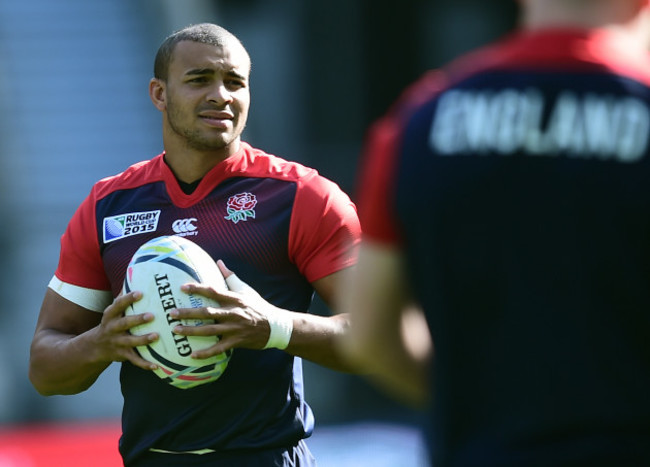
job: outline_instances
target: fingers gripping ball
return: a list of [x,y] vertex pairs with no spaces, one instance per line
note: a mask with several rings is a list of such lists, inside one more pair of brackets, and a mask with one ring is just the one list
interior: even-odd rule
[[225,280],[213,259],[203,249],[193,242],[182,237],[166,236],[156,238],[142,245],[136,252],[128,265],[123,288],[125,294],[136,289],[143,293],[142,299],[132,304],[126,311],[126,315],[150,312],[155,316],[153,321],[131,328],[131,334],[140,335],[155,332],[160,336],[158,340],[145,346],[135,348],[143,358],[158,365],[154,373],[166,382],[178,388],[185,389],[217,380],[227,368],[231,352],[227,352],[205,359],[195,359],[190,356],[194,351],[210,347],[218,342],[218,336],[182,336],[171,331],[178,324],[198,326],[214,322],[210,320],[178,320],[171,317],[168,312],[176,308],[190,308],[219,305],[214,301],[199,295],[188,294],[179,290],[182,284],[192,282],[210,285],[219,291],[227,290]]
[[[291,316],[279,310],[269,309],[266,314],[270,330],[270,334],[267,342],[263,349],[267,349],[274,348],[282,350],[286,349],[290,342],[293,330],[293,321]],[[229,290],[259,297],[260,300],[263,300],[255,290],[236,276],[235,274],[228,270],[231,274],[227,275],[225,280]]]

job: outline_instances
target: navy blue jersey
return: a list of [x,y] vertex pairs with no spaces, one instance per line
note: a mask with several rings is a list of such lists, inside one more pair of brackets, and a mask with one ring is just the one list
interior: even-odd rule
[[[91,307],[80,298],[75,302],[100,312],[121,290],[127,264],[138,247],[152,238],[163,235],[181,235],[196,242],[214,258],[223,260],[228,267],[272,304],[291,311],[307,312],[313,296],[312,282],[352,264],[355,260],[351,249],[360,235],[355,207],[339,188],[313,170],[264,153],[243,143],[242,151],[211,169],[191,195],[183,193],[162,155],[134,166],[121,174],[98,182],[72,219],[62,239],[61,259],[56,274],[60,293],[66,297],[66,290],[110,291],[108,302]],[[259,350],[235,349],[226,371],[217,381],[184,391],[168,385],[151,372],[142,370],[127,362],[121,365],[121,386],[124,397],[123,428],[120,450],[127,464],[156,452],[216,451],[212,455],[223,465],[240,465],[256,451],[267,464],[270,455],[287,456],[282,452],[312,434],[313,415],[304,398],[301,360],[277,349]]]
[[606,32],[544,31],[513,36],[430,74],[412,88],[372,130],[368,142],[359,211],[365,236],[404,249],[413,291],[425,310],[435,347],[428,443],[436,466],[650,465],[650,230],[650,61],[632,61],[625,50],[617,50]]

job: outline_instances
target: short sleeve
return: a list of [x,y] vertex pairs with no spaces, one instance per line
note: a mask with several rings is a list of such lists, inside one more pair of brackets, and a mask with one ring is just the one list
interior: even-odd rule
[[356,263],[356,253],[360,237],[360,227],[356,207],[347,195],[333,182],[313,172],[299,179],[291,222],[289,238],[289,256],[309,282],[313,282]]
[[79,287],[98,290],[111,290],[109,281],[105,273],[98,244],[97,225],[95,215],[94,190],[82,203],[74,214],[61,238],[61,245],[59,261],[55,275],[60,281]]

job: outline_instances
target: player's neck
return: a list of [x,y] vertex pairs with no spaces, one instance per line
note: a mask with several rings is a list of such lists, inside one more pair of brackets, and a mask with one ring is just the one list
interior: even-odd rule
[[584,8],[570,7],[571,3],[558,3],[566,0],[544,0],[543,2],[529,1],[522,17],[522,26],[525,30],[534,31],[549,29],[576,29],[609,31],[613,41],[620,43],[620,50],[625,50],[626,54],[637,55],[642,58],[647,57],[647,50],[650,45],[650,16],[646,8],[641,10],[630,7],[631,2],[596,1],[591,8]]
[[211,169],[237,152],[241,146],[239,140],[228,147],[217,151],[203,151],[185,147],[179,148],[165,146],[165,161],[179,181],[190,184],[204,177]]
[[[614,23],[627,22],[634,13],[628,9],[621,8],[621,5],[625,4],[627,0],[594,0],[587,2],[580,0],[519,0],[522,5],[521,18],[523,25],[526,29],[571,28],[593,29]],[[618,1],[619,6],[615,7]]]

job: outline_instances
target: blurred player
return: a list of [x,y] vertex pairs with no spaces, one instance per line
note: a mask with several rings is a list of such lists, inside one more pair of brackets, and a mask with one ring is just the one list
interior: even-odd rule
[[[307,313],[314,290],[329,303],[339,274],[356,261],[352,249],[360,234],[355,207],[335,184],[318,175],[315,170],[272,156],[240,140],[250,105],[249,81],[250,57],[238,39],[218,25],[202,24],[186,28],[168,37],[159,48],[149,93],[155,107],[162,112],[164,153],[127,169],[124,173],[99,181],[76,212],[62,238],[59,266],[47,289],[32,344],[29,378],[41,394],[74,394],[88,389],[112,361],[123,362],[120,377],[124,403],[120,450],[126,466],[311,466],[315,463],[304,441],[313,431],[314,419],[303,393],[301,357],[335,369],[347,369],[334,350],[334,339],[348,328],[346,316],[321,317]],[[195,356],[204,358],[234,349],[227,371],[218,381],[188,390],[175,389],[153,374],[151,364],[139,357],[134,348],[156,339],[157,335],[130,336],[129,328],[152,319],[151,313],[125,317],[124,310],[139,297],[135,292],[119,297],[128,261],[139,246],[153,237],[172,234],[187,235],[216,259],[221,259],[257,292],[253,292],[235,276],[229,276],[230,293],[220,294],[210,288],[194,286],[190,291],[212,297],[223,306],[218,309],[179,310],[177,319],[214,317],[218,323],[198,329],[187,325],[177,330],[180,335],[204,334],[206,329],[222,338],[216,346]]]
[[[359,211],[364,235],[358,266],[343,298],[342,310],[351,312],[351,332],[343,343],[351,356],[368,367],[389,388],[412,402],[427,404],[427,443],[435,466],[539,466],[650,465],[650,153],[650,62],[646,53],[650,38],[650,12],[647,0],[521,0],[523,29],[502,41],[467,55],[418,81],[369,132],[359,194]],[[430,333],[419,342],[420,348],[435,347],[435,353],[410,351],[400,334],[399,315],[412,301],[422,307]]]

